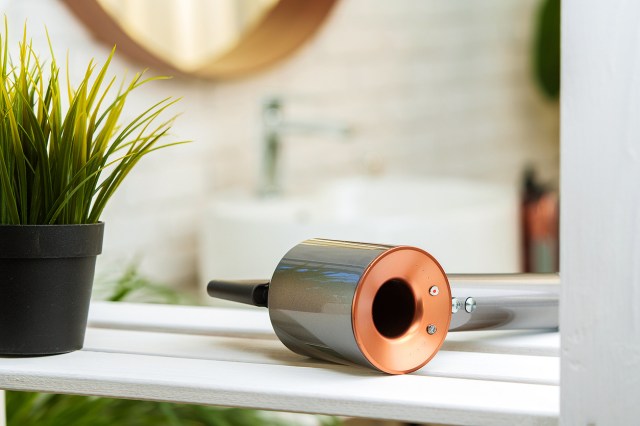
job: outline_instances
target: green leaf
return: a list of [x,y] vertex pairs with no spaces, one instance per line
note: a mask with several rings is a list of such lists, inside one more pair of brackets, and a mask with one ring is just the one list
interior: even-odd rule
[[115,47],[101,66],[91,59],[87,66],[84,75],[75,86],[71,83],[68,54],[66,60],[66,101],[62,97],[63,89],[59,80],[60,71],[55,58],[51,41],[47,31],[50,59],[46,68],[34,50],[25,25],[19,47],[18,63],[14,63],[9,51],[7,18],[3,32],[0,36],[0,155],[0,223],[31,224],[95,223],[117,189],[142,158],[158,149],[182,143],[173,141],[166,142],[174,117],[163,121],[159,119],[178,101],[169,98],[153,103],[128,121],[122,118],[128,96],[141,86],[166,77],[145,77],[144,72],[136,74],[131,80],[122,79],[117,90],[116,77],[110,76],[109,68],[115,53]]
[[534,41],[533,71],[538,85],[545,95],[551,99],[558,99],[560,92],[560,34],[561,0],[543,0],[537,16],[535,40]]

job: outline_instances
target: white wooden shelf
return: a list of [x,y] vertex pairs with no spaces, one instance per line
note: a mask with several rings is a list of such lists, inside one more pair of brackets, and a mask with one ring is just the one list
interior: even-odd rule
[[266,310],[250,310],[97,302],[92,305],[84,350],[75,353],[46,357],[22,358],[0,358],[0,389],[52,392],[252,408],[449,424],[500,425],[557,424],[559,414],[559,333],[505,332],[480,332],[450,333],[442,351],[423,369],[410,375],[392,376],[357,367],[336,365],[300,356],[287,350],[276,338],[271,328]]

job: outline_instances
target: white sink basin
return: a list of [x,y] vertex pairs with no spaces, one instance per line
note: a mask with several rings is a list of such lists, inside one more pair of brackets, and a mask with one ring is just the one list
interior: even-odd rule
[[314,237],[380,243],[414,245],[424,249],[436,257],[447,272],[467,272],[482,273],[515,272],[519,270],[520,252],[518,194],[514,187],[465,180],[384,178],[380,179],[353,179],[336,182],[312,194],[288,197],[261,198],[230,194],[210,203],[206,208],[201,236],[200,271],[202,284],[213,278],[228,279],[269,279],[282,256],[293,246],[303,240]]

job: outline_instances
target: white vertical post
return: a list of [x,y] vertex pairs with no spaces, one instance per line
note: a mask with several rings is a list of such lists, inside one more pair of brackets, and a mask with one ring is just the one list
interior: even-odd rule
[[6,426],[6,419],[5,400],[5,392],[1,390],[0,391],[0,426]]
[[561,423],[565,425],[636,425],[640,420],[640,2],[633,0],[562,0],[562,128],[561,171],[562,175],[561,260],[562,291],[560,325],[562,340],[561,383]]

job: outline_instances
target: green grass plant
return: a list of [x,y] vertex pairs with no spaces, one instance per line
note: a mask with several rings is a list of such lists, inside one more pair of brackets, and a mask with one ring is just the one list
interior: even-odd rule
[[61,84],[61,73],[49,41],[50,60],[42,61],[34,50],[32,41],[28,39],[26,24],[21,40],[18,44],[18,61],[14,62],[10,54],[6,18],[4,34],[0,34],[0,224],[71,224],[96,223],[110,198],[141,158],[157,149],[184,142],[163,143],[175,118],[163,120],[164,112],[178,100],[167,98],[151,105],[132,119],[125,121],[123,111],[127,100],[131,93],[141,86],[164,77],[145,78],[144,72],[136,74],[132,79],[118,82],[116,77],[109,77],[109,66],[114,56],[114,49],[100,68],[92,59],[88,65],[81,81],[73,88],[70,83],[68,61],[66,71],[66,87]]
[[186,404],[182,405],[169,403],[115,399],[107,398],[20,392],[7,392],[7,426],[116,426],[120,425],[135,426],[292,426],[292,423],[268,417],[258,411],[233,408],[210,407]]

